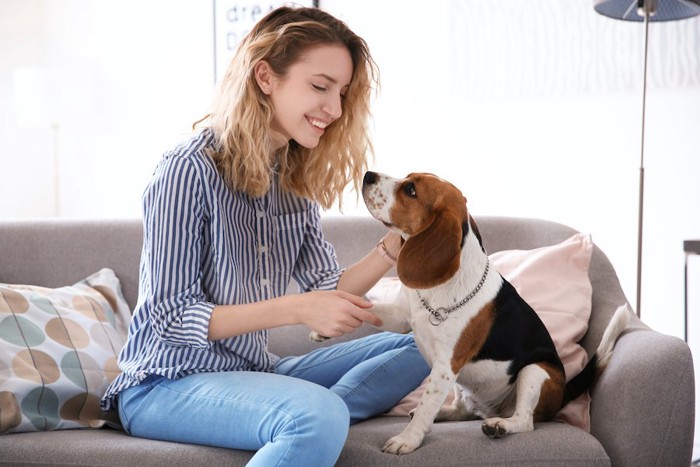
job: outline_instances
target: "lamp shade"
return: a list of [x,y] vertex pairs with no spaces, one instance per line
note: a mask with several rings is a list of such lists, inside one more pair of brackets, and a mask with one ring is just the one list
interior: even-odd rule
[[[650,16],[649,21],[670,21],[683,19],[698,15],[700,14],[700,0],[644,0],[656,4],[655,13]],[[638,15],[638,8],[641,2],[638,0],[593,0],[595,10],[602,15],[617,19],[629,21],[644,21],[644,16]]]

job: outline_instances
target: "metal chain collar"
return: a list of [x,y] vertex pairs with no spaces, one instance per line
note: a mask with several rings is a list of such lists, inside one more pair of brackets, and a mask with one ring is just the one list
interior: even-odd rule
[[422,296],[418,290],[416,290],[417,295],[424,307],[431,315],[429,319],[430,323],[434,326],[438,326],[448,318],[450,313],[451,313],[463,306],[473,298],[480,290],[484,284],[490,268],[490,262],[487,256],[487,261],[485,269],[480,281],[477,285],[474,290],[458,303],[448,308],[440,307],[436,310],[432,308]]

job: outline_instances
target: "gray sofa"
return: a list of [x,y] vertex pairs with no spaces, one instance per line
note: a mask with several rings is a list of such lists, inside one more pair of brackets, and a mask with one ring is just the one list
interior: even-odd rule
[[[689,466],[691,459],[694,431],[694,379],[691,352],[682,340],[655,332],[634,317],[628,329],[619,340],[610,365],[592,392],[591,434],[559,422],[538,423],[534,431],[492,441],[481,433],[480,421],[437,423],[421,448],[414,453],[400,457],[380,452],[385,440],[403,430],[407,418],[382,416],[354,425],[337,465],[347,466],[395,465],[400,466],[500,465],[623,466]],[[139,258],[142,235],[140,220],[70,220],[0,221],[0,283],[22,283],[53,287],[71,284],[104,266],[113,269],[121,281],[125,297],[132,307],[136,303]],[[96,465],[193,466],[244,465],[252,453],[132,438],[118,430],[103,428],[0,435],[0,465]],[[567,226],[543,220],[479,216],[478,222],[488,253],[513,248],[527,249],[557,243],[576,232]],[[613,311],[626,300],[614,270],[604,253],[595,247],[589,274],[593,286],[592,313],[589,330],[582,343],[590,354],[596,346]],[[326,236],[335,245],[341,264],[349,264],[367,252],[384,232],[382,225],[368,217],[329,217],[323,219]],[[281,355],[305,352],[320,344],[308,342],[308,328],[294,327],[273,331],[270,344],[273,351]],[[357,333],[373,332],[364,328]]]

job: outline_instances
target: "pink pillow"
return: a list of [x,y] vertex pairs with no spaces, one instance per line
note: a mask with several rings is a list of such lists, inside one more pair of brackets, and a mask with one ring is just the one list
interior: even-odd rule
[[[549,331],[565,368],[567,382],[579,373],[587,361],[587,352],[578,343],[587,331],[591,308],[592,287],[588,275],[593,246],[590,234],[579,233],[558,244],[531,250],[513,250],[501,251],[490,255],[492,263],[497,269],[516,289],[538,314]],[[587,392],[563,408],[554,418],[590,432],[590,397]],[[384,278],[366,295],[370,300],[380,302],[394,301],[401,285],[397,278]],[[405,416],[417,405],[424,389],[425,382],[389,411],[389,415]],[[445,404],[451,401],[451,393]]]

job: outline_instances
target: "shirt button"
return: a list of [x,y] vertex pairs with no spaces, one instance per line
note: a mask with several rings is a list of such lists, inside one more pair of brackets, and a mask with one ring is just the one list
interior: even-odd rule
[[262,244],[259,248],[259,253],[264,254],[267,252],[267,247],[263,245]]
[[263,278],[260,282],[261,286],[267,286],[269,282],[268,279]]
[[256,212],[256,214],[258,218],[262,218],[264,216],[264,212],[263,211],[258,209]]

